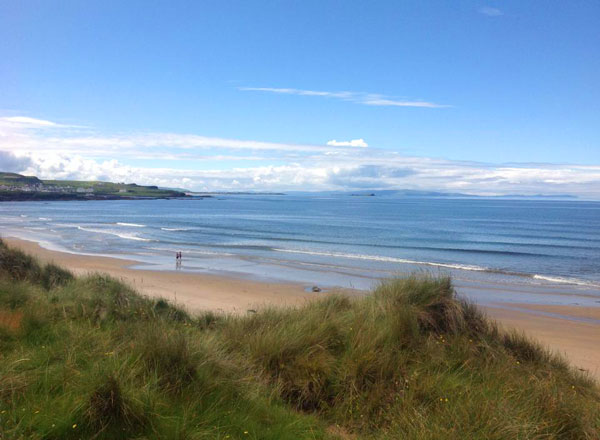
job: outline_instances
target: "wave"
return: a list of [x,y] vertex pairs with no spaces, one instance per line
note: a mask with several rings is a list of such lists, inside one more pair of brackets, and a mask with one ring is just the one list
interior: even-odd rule
[[534,279],[556,283],[567,284],[578,285],[592,287],[599,287],[598,284],[581,280],[579,279],[563,277],[554,277],[536,274],[531,277]]
[[[399,245],[387,244],[376,244],[365,242],[342,240],[335,241],[311,238],[303,238],[286,235],[286,232],[274,233],[282,236],[276,236],[272,231],[235,227],[208,226],[204,225],[199,228],[160,228],[166,231],[178,231],[201,230],[218,231],[217,235],[250,239],[260,239],[278,242],[289,242],[315,244],[341,244],[365,247],[373,247],[393,249],[403,249],[430,250],[442,252],[454,252],[498,255],[521,256],[529,256],[555,258],[555,254],[541,252],[513,250],[488,249],[469,247],[447,247],[404,244]],[[558,248],[570,250],[575,249],[594,249],[593,247],[585,246],[561,245],[515,242],[464,240],[460,241],[431,238],[419,238],[419,241],[425,241],[437,243],[450,243],[460,245],[474,245],[511,246],[530,248],[542,248],[553,249]],[[571,258],[567,255],[561,255],[557,257]],[[410,238],[403,241],[415,240]],[[220,231],[230,231],[225,233]]]
[[28,216],[28,215],[21,214],[20,217],[25,218],[29,217]]
[[44,217],[40,217],[37,219],[45,221],[50,221],[53,219]]
[[121,222],[117,222],[116,225],[124,226],[137,227],[141,227],[139,228],[145,227],[148,225],[132,223]]
[[184,256],[187,254],[200,255],[223,256],[233,256],[236,254],[221,252],[216,252],[200,250],[180,249],[170,249],[150,247],[146,247],[146,249],[159,251],[164,252],[175,252],[179,251],[183,252]]
[[88,228],[77,226],[77,229],[88,232],[91,232],[112,235],[117,236],[124,239],[139,241],[150,242],[154,240],[137,236],[130,234],[125,234],[120,232],[109,230],[96,229],[92,228]]
[[391,257],[357,254],[352,254],[332,252],[321,252],[285,249],[273,248],[272,251],[291,253],[303,254],[319,256],[338,257],[343,258],[365,260],[389,262],[408,264],[413,264],[456,269],[474,271],[488,271],[488,268],[474,265],[469,265],[446,263],[441,263],[413,260]]
[[80,227],[76,224],[64,223],[52,223],[51,226],[63,227],[68,228],[76,228]]
[[334,252],[324,252],[284,249],[272,248],[272,251],[320,256],[335,257],[353,259],[377,261],[421,265],[461,270],[483,272],[497,273],[499,274],[517,276],[556,283],[575,285],[598,288],[600,285],[595,283],[590,282],[574,278],[558,277],[552,277],[543,275],[504,271],[502,270],[479,266],[448,263],[443,263],[413,260],[391,257],[369,255],[340,253]]

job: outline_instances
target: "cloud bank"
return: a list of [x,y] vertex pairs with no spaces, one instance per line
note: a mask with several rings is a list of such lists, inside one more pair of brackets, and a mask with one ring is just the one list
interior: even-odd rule
[[50,179],[110,180],[173,187],[182,187],[200,191],[228,190],[261,191],[287,191],[412,189],[470,193],[475,195],[534,194],[571,194],[600,200],[600,165],[538,164],[491,164],[406,156],[390,150],[368,147],[363,139],[344,141],[331,140],[325,145],[311,145],[217,138],[178,133],[98,133],[86,128],[68,128],[64,125],[50,121],[35,123],[22,119],[0,118],[0,169]]

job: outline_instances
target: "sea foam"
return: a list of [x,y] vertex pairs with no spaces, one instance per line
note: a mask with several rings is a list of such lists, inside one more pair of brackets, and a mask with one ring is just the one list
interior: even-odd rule
[[113,235],[124,239],[131,240],[149,242],[154,241],[154,240],[137,236],[131,234],[127,234],[117,231],[101,229],[89,228],[78,226],[77,228],[83,231],[104,234]]
[[538,280],[546,281],[554,283],[568,284],[584,286],[593,287],[598,287],[598,285],[590,282],[584,281],[579,279],[562,277],[555,277],[543,275],[535,274],[531,278]]
[[321,256],[365,260],[400,263],[422,265],[455,269],[474,271],[487,271],[488,268],[472,265],[468,265],[445,263],[430,262],[397,258],[393,257],[358,254],[354,254],[331,252],[321,252],[273,248],[274,251],[281,252]]

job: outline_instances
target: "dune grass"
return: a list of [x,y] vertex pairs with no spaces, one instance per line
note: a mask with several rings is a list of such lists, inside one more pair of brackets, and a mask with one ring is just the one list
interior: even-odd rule
[[145,298],[114,279],[100,275],[77,279],[59,267],[40,265],[37,261],[0,243],[0,438],[21,439],[363,439],[510,439],[598,439],[600,430],[600,393],[595,382],[569,367],[566,362],[521,335],[502,333],[472,305],[456,299],[450,279],[419,277],[383,282],[370,296],[357,300],[331,294],[299,308],[266,308],[247,316],[227,316],[208,312],[192,315],[164,301]]

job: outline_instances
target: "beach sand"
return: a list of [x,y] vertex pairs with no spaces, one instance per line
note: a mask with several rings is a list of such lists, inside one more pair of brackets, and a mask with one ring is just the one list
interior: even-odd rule
[[[268,283],[222,276],[171,271],[159,271],[132,269],[139,262],[107,257],[85,256],[44,249],[34,242],[11,238],[3,238],[7,244],[36,256],[44,262],[53,262],[79,275],[94,273],[106,273],[128,284],[145,295],[166,298],[191,311],[210,310],[232,313],[245,313],[250,309],[255,309],[269,305],[282,306],[293,306],[324,296],[325,292],[315,293],[306,291],[306,286],[301,284]],[[502,328],[523,331],[546,346],[566,356],[574,366],[589,373],[600,381],[600,307],[586,307],[499,303],[484,309],[491,318],[497,320]],[[360,295],[358,291],[340,290],[345,294],[355,296]]]

